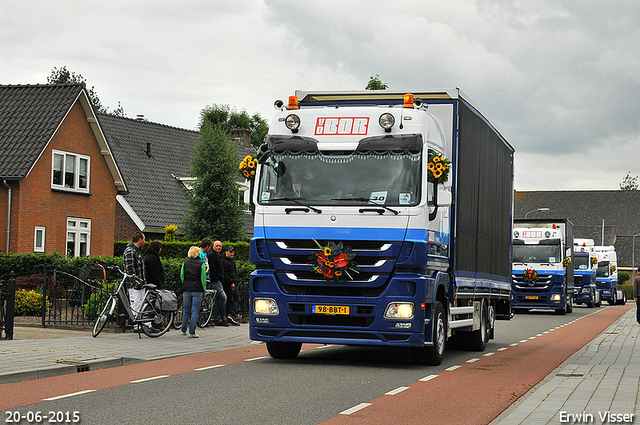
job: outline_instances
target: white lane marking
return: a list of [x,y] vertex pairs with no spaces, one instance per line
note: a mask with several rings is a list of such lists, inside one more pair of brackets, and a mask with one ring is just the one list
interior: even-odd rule
[[419,379],[419,381],[425,382],[435,378],[439,376],[437,375],[429,375],[423,378]]
[[478,358],[473,358],[466,361],[468,363],[472,363],[477,361],[481,359]]
[[508,349],[508,347],[502,347],[497,350],[498,351],[504,351]]
[[243,360],[246,362],[257,360],[269,358],[267,356],[263,356],[261,357],[257,357]]
[[461,367],[460,365],[456,365],[445,369],[447,371],[452,371],[457,369]]
[[494,355],[495,353],[493,352],[489,352],[491,353],[487,353],[482,356],[487,357]]
[[130,383],[138,383],[145,382],[158,379],[169,377],[169,375],[161,375],[159,376],[151,377],[138,380],[130,381]]
[[96,391],[97,390],[86,390],[78,392],[57,396],[43,399],[43,401],[51,401],[60,399],[88,393]]
[[220,364],[219,365],[215,365],[203,367],[194,369],[194,370],[199,371],[201,371],[216,368],[224,366],[225,365]]
[[519,344],[517,343],[513,343],[508,346],[512,347],[516,346]]
[[409,387],[400,387],[398,388],[393,390],[386,393],[384,394],[387,395],[395,395],[409,389]]
[[371,403],[361,403],[351,408],[339,413],[339,414],[344,415],[349,415],[367,407],[371,405]]

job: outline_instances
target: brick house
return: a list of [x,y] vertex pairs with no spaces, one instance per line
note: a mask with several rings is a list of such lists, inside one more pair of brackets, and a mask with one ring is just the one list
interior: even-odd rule
[[100,255],[113,256],[116,196],[127,192],[127,188],[89,100],[84,84],[62,85],[0,85],[0,230],[0,252],[15,253],[65,253],[71,256]]

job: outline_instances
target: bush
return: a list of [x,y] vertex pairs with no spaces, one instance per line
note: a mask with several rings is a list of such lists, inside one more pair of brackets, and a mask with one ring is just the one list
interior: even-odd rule
[[39,316],[42,309],[42,293],[33,290],[20,289],[16,291],[15,298],[15,307],[14,314],[17,316]]
[[[104,288],[107,292],[103,291],[97,291],[92,293],[88,301],[84,304],[83,309],[84,314],[87,319],[91,320],[95,320],[101,312],[110,296],[110,293],[116,289],[119,282],[112,282],[106,284]],[[117,313],[117,308],[112,315],[114,319]]]
[[625,271],[618,271],[618,281],[620,284],[624,283],[629,280],[631,278],[629,273]]

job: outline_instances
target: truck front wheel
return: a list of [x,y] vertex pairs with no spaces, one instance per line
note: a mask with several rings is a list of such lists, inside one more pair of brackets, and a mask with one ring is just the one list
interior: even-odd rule
[[281,359],[291,359],[296,358],[300,351],[302,343],[292,342],[270,341],[265,343],[268,351],[268,352],[272,358]]
[[609,305],[613,306],[616,305],[617,305],[617,290],[613,289],[612,288],[612,293],[611,298],[612,296],[611,300],[608,301]]
[[440,365],[444,358],[444,354],[446,343],[446,331],[447,327],[444,309],[440,301],[436,301],[434,305],[434,314],[432,335],[433,345],[429,346],[413,348],[411,352],[415,363],[422,365]]

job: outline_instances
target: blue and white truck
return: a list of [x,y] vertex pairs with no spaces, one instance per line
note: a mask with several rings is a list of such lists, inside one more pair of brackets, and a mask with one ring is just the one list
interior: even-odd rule
[[594,246],[594,253],[598,260],[596,280],[597,287],[601,293],[601,297],[602,301],[606,301],[611,305],[625,305],[627,300],[626,292],[618,286],[617,255],[614,246]]
[[516,311],[524,311],[532,309],[541,309],[554,310],[559,314],[571,313],[573,309],[574,285],[573,246],[573,225],[568,219],[514,219],[512,260],[513,264],[511,307]]
[[601,300],[600,291],[597,287],[596,282],[597,260],[594,251],[595,241],[592,239],[574,238],[574,268],[575,304],[585,304],[588,308],[601,307]]
[[256,267],[250,279],[250,339],[265,342],[270,355],[275,358],[296,358],[303,343],[390,346],[410,349],[417,364],[441,364],[448,338],[455,335],[470,349],[482,351],[494,333],[496,319],[510,319],[510,255],[513,197],[513,147],[484,114],[459,89],[436,91],[416,91],[296,92],[287,103],[276,101],[277,112],[257,156],[258,163],[252,198],[254,205],[254,235],[250,244],[250,260]]

